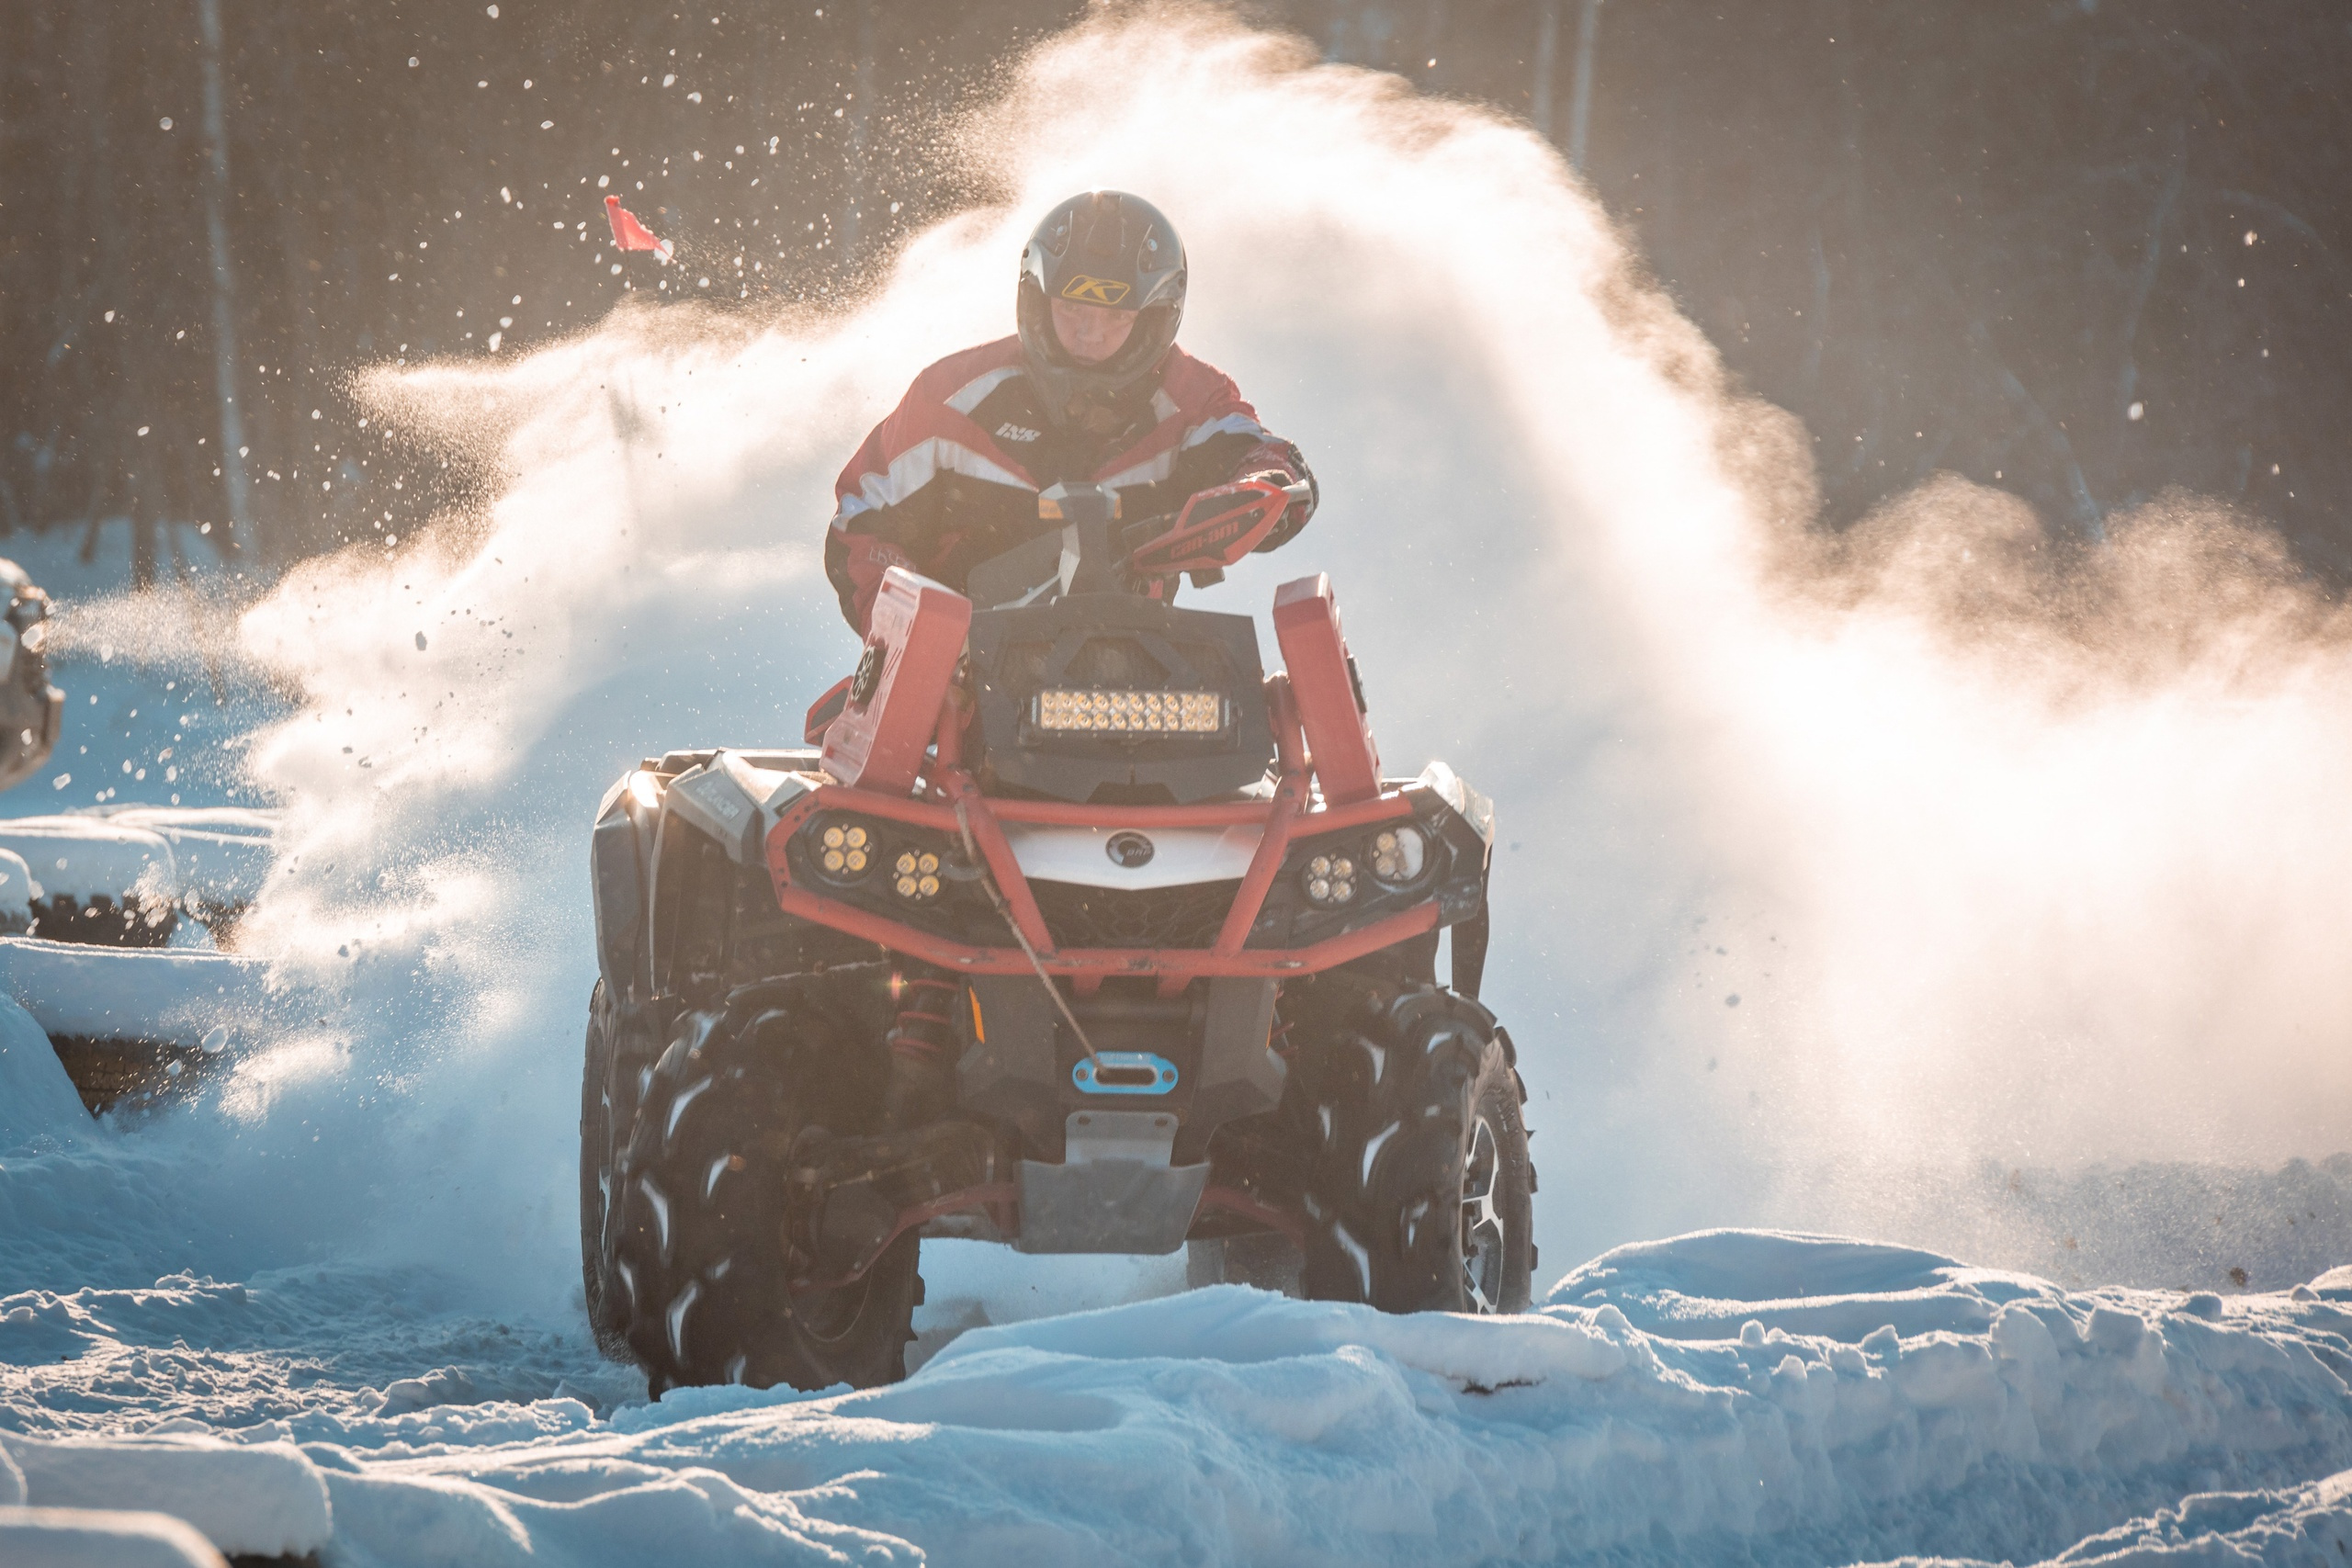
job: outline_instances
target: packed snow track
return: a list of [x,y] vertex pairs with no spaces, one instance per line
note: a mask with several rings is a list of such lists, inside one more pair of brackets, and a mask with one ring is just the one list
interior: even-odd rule
[[[316,1279],[226,1288],[180,1278],[146,1292],[20,1292],[0,1301],[0,1437],[34,1508],[144,1502],[187,1517],[229,1552],[321,1552],[321,1562],[366,1565],[865,1562],[1102,1563],[1852,1562],[1920,1553],[1970,1560],[2101,1562],[2329,1562],[2351,1530],[2352,1462],[2352,1289],[2233,1297],[2117,1289],[2080,1292],[1906,1249],[1811,1236],[1724,1230],[1615,1250],[1561,1280],[1541,1310],[1520,1318],[1395,1317],[1227,1287],[962,1334],[903,1384],[859,1393],[694,1389],[598,1416],[581,1396],[487,1400],[458,1373],[334,1399],[282,1397],[273,1420],[216,1402],[220,1428],[187,1413],[232,1385],[233,1353],[187,1351],[276,1323]],[[104,1391],[136,1382],[157,1430],[120,1437],[124,1407]]]

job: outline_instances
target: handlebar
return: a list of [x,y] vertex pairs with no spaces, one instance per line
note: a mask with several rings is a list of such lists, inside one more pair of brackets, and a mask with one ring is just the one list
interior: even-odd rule
[[[1125,576],[1168,580],[1189,573],[1198,585],[1253,548],[1272,530],[1287,507],[1314,500],[1310,482],[1273,485],[1268,479],[1233,482],[1194,494],[1173,519],[1160,516],[1119,523],[1118,497],[1103,488],[1089,484],[1057,485],[1039,496],[1041,519],[1065,525],[974,567],[967,575],[968,592],[983,607],[1030,602],[1057,578],[1062,578],[1060,592],[1099,592],[1120,585]],[[1064,578],[1064,540],[1074,529],[1079,540],[1077,571]],[[1275,493],[1283,498],[1283,509],[1271,506]]]

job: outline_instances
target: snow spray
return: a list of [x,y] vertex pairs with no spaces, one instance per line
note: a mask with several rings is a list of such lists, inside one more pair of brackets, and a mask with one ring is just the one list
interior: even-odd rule
[[2352,1100],[2341,919],[2352,853],[2338,783],[2352,773],[2352,667],[2341,618],[2286,572],[2267,535],[2185,500],[2116,520],[2108,545],[2064,547],[2003,494],[1939,480],[1839,541],[1815,533],[1808,445],[1788,415],[1735,395],[1712,348],[1657,289],[1558,154],[1525,128],[1216,17],[1177,11],[1096,21],[1040,47],[961,142],[993,200],[909,240],[852,314],[718,317],[691,305],[620,311],[595,333],[514,359],[382,372],[370,385],[379,410],[419,442],[473,443],[503,478],[482,512],[302,566],[243,621],[244,648],[306,694],[304,709],[255,747],[255,775],[291,804],[290,848],[250,938],[348,1003],[324,1024],[345,1046],[248,1070],[226,1095],[232,1115],[305,1114],[373,1152],[352,1233],[554,1299],[572,1284],[574,1098],[592,964],[585,834],[600,793],[639,756],[679,746],[790,742],[801,711],[854,657],[819,562],[832,474],[923,364],[1011,331],[1013,258],[1037,212],[1090,186],[1136,189],[1171,215],[1193,258],[1186,346],[1226,370],[1317,466],[1326,499],[1309,531],[1193,602],[1262,613],[1277,581],[1320,569],[1337,584],[1390,766],[1443,756],[1499,803],[1489,1000],[1514,1033],[1532,1089],[1545,1280],[1607,1244],[1712,1224],[1807,1224],[2018,1252],[1964,1173],[2159,1159],[2256,1164],[2337,1150]]

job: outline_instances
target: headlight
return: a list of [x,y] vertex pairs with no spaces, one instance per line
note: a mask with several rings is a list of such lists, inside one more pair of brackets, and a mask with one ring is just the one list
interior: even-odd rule
[[1032,718],[1038,728],[1048,731],[1106,734],[1216,734],[1225,728],[1224,699],[1218,693],[1113,690],[1046,690],[1036,695]]
[[1400,825],[1381,829],[1371,841],[1368,856],[1374,876],[1383,883],[1397,886],[1411,884],[1420,877],[1428,863],[1428,840],[1417,826]]
[[1319,908],[1337,908],[1351,902],[1356,893],[1355,881],[1357,871],[1354,862],[1346,855],[1318,854],[1309,860],[1303,871],[1301,879],[1302,888],[1310,902]]
[[840,880],[855,880],[866,872],[874,847],[869,830],[860,824],[832,820],[819,831],[815,858],[820,870],[828,876]]
[[917,901],[927,900],[937,896],[941,888],[939,874],[941,867],[940,858],[935,852],[907,851],[898,855],[893,864],[894,889],[900,897]]

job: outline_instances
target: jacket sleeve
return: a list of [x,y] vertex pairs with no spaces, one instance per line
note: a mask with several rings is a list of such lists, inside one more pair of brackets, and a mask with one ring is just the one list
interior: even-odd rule
[[836,479],[836,510],[829,526],[825,552],[826,571],[849,626],[863,637],[883,574],[893,565],[919,570],[936,530],[939,499],[937,483],[928,481],[906,495],[893,497],[889,481],[895,444],[909,421],[919,386],[868,435]]
[[1293,503],[1272,534],[1257,547],[1260,552],[1272,550],[1297,535],[1311,518],[1320,498],[1314,478],[1298,446],[1263,429],[1253,408],[1229,378],[1218,373],[1213,389],[1194,417],[1170,476],[1177,505],[1193,493],[1246,478],[1261,476],[1284,484],[1306,482],[1310,488],[1307,499]]

